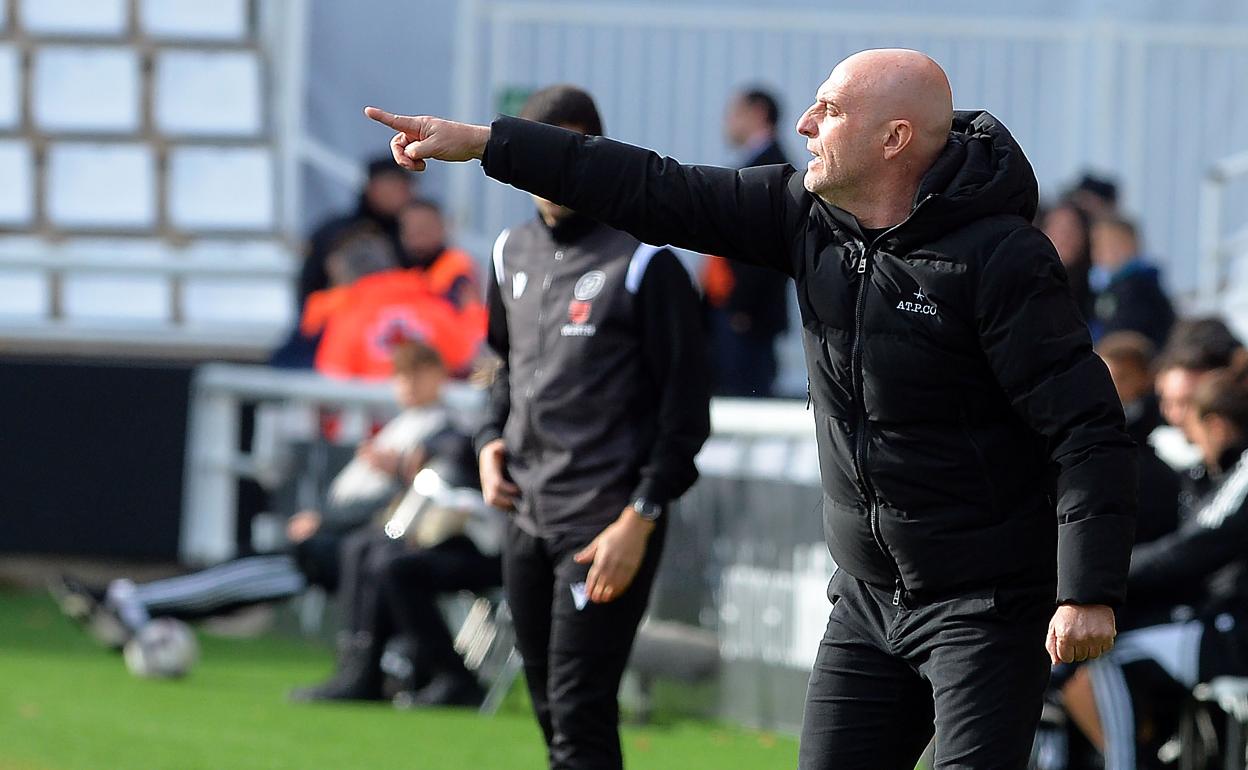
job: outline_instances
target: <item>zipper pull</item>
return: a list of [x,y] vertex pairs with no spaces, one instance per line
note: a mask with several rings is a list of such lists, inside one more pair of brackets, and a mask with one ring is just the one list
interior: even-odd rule
[[901,602],[902,588],[900,581],[898,581],[895,587],[895,591],[894,593],[892,602],[893,606],[900,606]]
[[867,265],[867,259],[865,251],[860,257],[859,260],[857,272],[860,274],[865,274]]

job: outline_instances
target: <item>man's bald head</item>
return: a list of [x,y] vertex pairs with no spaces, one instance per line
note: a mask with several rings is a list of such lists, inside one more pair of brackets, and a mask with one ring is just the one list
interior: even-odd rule
[[815,104],[798,120],[797,131],[808,139],[808,147],[814,156],[806,175],[806,188],[835,204],[853,199],[864,191],[864,186],[892,185],[914,187],[945,146],[952,121],[953,110],[951,88],[943,69],[931,58],[916,51],[901,49],[879,49],[860,52],[840,62],[817,91]]

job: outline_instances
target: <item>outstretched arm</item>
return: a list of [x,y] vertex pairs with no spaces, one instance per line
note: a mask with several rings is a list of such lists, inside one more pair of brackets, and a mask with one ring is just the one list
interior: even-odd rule
[[371,107],[364,110],[369,117],[396,130],[390,145],[397,164],[412,171],[423,171],[429,159],[452,161],[482,160],[487,175],[580,212],[633,235],[647,243],[666,244],[766,265],[791,275],[795,272],[788,241],[809,206],[809,199],[790,166],[769,166],[738,171],[721,167],[684,165],[642,148],[505,116],[489,127],[459,123],[426,116],[399,116]]

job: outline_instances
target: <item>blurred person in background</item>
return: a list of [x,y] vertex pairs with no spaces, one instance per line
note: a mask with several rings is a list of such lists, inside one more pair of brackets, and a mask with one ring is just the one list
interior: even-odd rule
[[1187,413],[1197,384],[1210,372],[1234,365],[1244,357],[1244,349],[1234,334],[1219,317],[1202,317],[1178,321],[1157,359],[1155,388],[1159,398],[1160,411],[1169,428],[1158,429],[1153,435],[1153,442],[1162,458],[1173,467],[1181,469],[1197,466],[1199,455],[1192,443],[1194,439],[1186,433]]
[[[534,196],[538,216],[501,234],[495,244],[488,288],[489,346],[502,362],[491,387],[487,414],[477,438],[483,493],[488,503],[513,512],[504,545],[504,582],[533,707],[545,738],[551,768],[620,769],[618,690],[640,621],[645,612],[664,543],[668,507],[697,480],[695,457],[709,433],[709,385],[697,294],[689,275],[672,250],[647,245],[588,216]],[[590,94],[571,86],[553,86],[533,93],[520,113],[524,118],[590,135],[602,135],[602,120]]]
[[1118,186],[1113,180],[1090,173],[1085,173],[1075,185],[1062,197],[1087,213],[1092,220],[1118,214]]
[[[503,516],[484,505],[479,489],[479,478],[471,438],[453,429],[441,430],[419,468],[421,474],[433,471],[438,479],[426,488],[423,477],[407,487],[382,516],[387,528],[370,527],[356,531],[344,541],[338,598],[344,620],[334,672],[327,682],[291,691],[291,699],[300,702],[355,700],[376,700],[384,697],[382,659],[391,639],[402,638],[410,667],[399,680],[394,705],[405,708],[436,706],[479,706],[485,693],[454,649],[451,633],[436,602],[441,595],[461,591],[481,592],[501,585],[501,561],[498,555]],[[401,467],[398,472],[406,481],[408,476]]]
[[314,291],[305,298],[299,322],[286,339],[270,356],[269,365],[280,368],[303,369],[314,369],[317,350],[326,325],[331,317],[345,306],[349,298],[349,288],[359,279],[367,275],[394,269],[398,263],[390,239],[370,224],[363,224],[344,231],[326,257],[325,266],[329,280],[328,287]]
[[1162,421],[1154,386],[1153,361],[1155,348],[1147,338],[1137,332],[1114,332],[1096,343],[1096,352],[1105,362],[1123,405],[1127,432],[1136,443],[1139,453],[1139,499],[1135,543],[1148,542],[1174,530],[1178,525],[1177,513],[1180,493],[1179,475],[1159,458],[1148,438]]
[[[777,373],[776,339],[788,329],[788,297],[791,280],[781,272],[709,255],[702,265],[700,280],[708,312],[714,392],[719,395],[738,397],[771,397]],[[725,113],[725,135],[729,143],[739,154],[737,168],[789,163],[777,139],[777,127],[780,116],[777,100],[767,90],[752,89],[736,94]]]
[[1092,269],[1090,280],[1095,293],[1094,312],[1090,325],[1095,340],[1115,331],[1129,330],[1141,333],[1157,346],[1164,344],[1175,319],[1173,308],[1161,285],[1159,269],[1144,260],[1135,224],[1120,216],[1105,216],[1095,221],[1092,232]]
[[413,182],[407,175],[397,174],[391,159],[378,157],[367,164],[367,181],[354,211],[332,217],[315,228],[308,242],[307,251],[300,275],[298,293],[300,308],[311,293],[331,286],[331,278],[327,264],[328,257],[344,234],[363,225],[373,226],[391,242],[393,251],[400,249],[398,214],[413,197]]
[[94,589],[67,575],[50,586],[64,613],[83,623],[101,643],[118,648],[151,618],[160,616],[191,620],[227,613],[247,606],[283,600],[299,594],[312,584],[332,593],[339,590],[342,564],[340,551],[345,540],[371,520],[402,490],[429,456],[440,451],[449,429],[449,419],[440,399],[440,388],[446,374],[437,353],[423,345],[411,343],[395,349],[393,384],[396,402],[402,410],[375,435],[361,444],[354,458],[336,475],[320,505],[296,513],[287,524],[290,553],[244,557],[183,576],[137,584],[127,579],[115,580],[103,590]]
[[1065,708],[1085,735],[1104,754],[1106,770],[1160,769],[1156,750],[1173,732],[1178,706],[1195,685],[1220,676],[1248,676],[1248,553],[1243,546],[1248,534],[1248,384],[1242,364],[1211,373],[1197,384],[1184,415],[1184,427],[1199,448],[1205,473],[1192,477],[1191,505],[1181,512],[1182,523],[1176,531],[1133,549],[1129,577],[1131,630],[1124,630],[1111,653],[1086,665],[1063,689]]
[[453,376],[462,377],[467,375],[478,353],[485,331],[485,313],[471,307],[461,309],[434,289],[433,277],[416,268],[399,267],[362,276],[349,285],[337,290],[328,312],[319,316],[321,334],[315,356],[315,368],[326,376],[371,379],[383,379],[391,375],[392,350],[407,341],[420,341],[436,350]]
[[427,282],[431,292],[445,299],[461,312],[483,313],[483,298],[475,261],[465,251],[447,246],[448,235],[441,209],[436,203],[425,199],[417,199],[406,205],[399,214],[399,232],[402,249],[399,255],[401,266],[422,275]]
[[1062,200],[1044,213],[1039,226],[1052,242],[1066,270],[1069,285],[1085,321],[1090,321],[1093,317],[1094,296],[1089,284],[1089,275],[1091,268],[1091,220],[1086,211],[1069,200]]

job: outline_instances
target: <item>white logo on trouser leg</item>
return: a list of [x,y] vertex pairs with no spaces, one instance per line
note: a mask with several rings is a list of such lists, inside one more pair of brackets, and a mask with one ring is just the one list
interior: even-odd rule
[[570,589],[576,609],[579,611],[584,609],[588,602],[589,598],[587,590],[587,586],[585,582],[570,583]]

